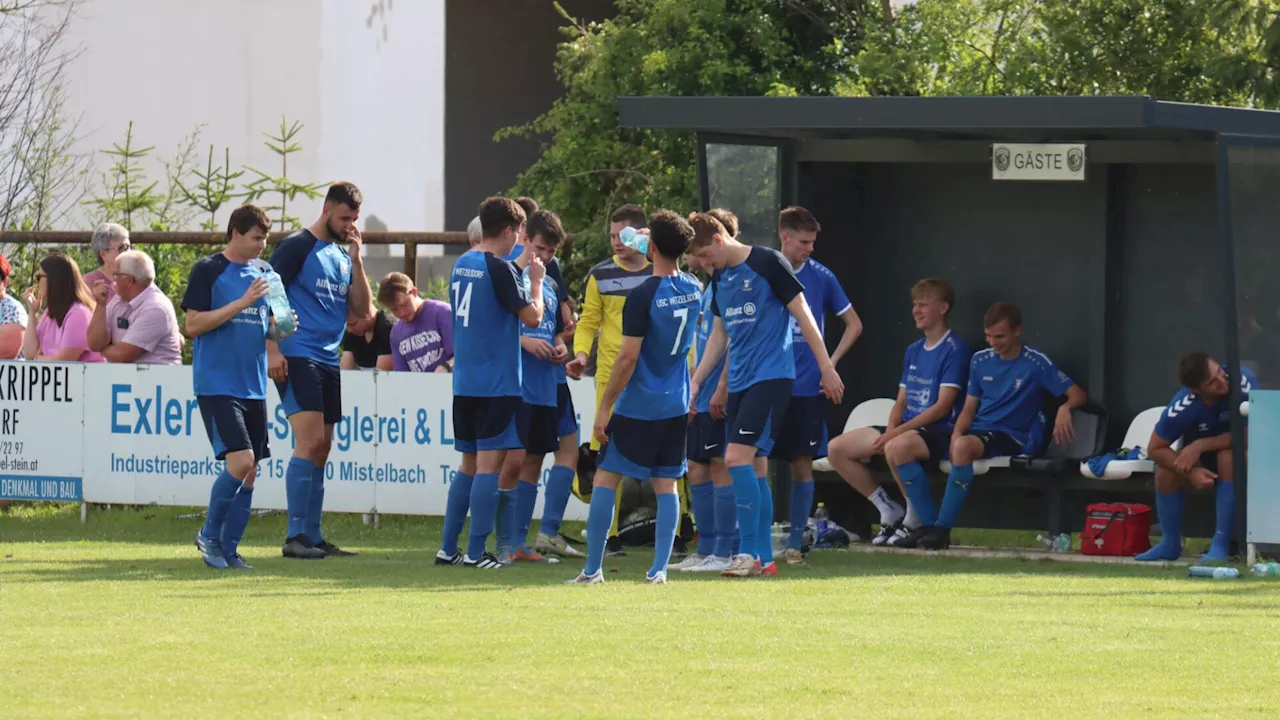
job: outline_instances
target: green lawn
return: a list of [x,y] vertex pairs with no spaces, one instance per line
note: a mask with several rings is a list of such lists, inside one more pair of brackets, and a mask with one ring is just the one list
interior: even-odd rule
[[388,517],[377,530],[352,517],[331,517],[330,538],[363,554],[357,558],[302,563],[279,558],[282,515],[254,518],[242,552],[259,568],[252,572],[216,572],[203,567],[190,541],[200,522],[173,509],[95,510],[82,527],[75,506],[0,511],[0,717],[304,718],[463,717],[562,718],[593,717],[893,718],[1090,717],[1275,717],[1280,711],[1280,582],[1187,580],[1184,569],[818,552],[803,569],[782,568],[778,578],[734,581],[677,575],[667,587],[642,585],[648,552],[606,562],[608,585],[564,588],[576,563],[485,572],[431,566],[439,535],[438,521]]

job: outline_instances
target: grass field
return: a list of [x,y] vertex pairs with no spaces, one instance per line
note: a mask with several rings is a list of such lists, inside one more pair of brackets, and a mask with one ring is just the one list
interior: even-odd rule
[[356,558],[301,562],[279,558],[282,515],[253,519],[243,550],[256,572],[216,572],[203,567],[190,541],[200,522],[173,509],[96,510],[82,526],[75,506],[40,506],[0,513],[0,717],[322,718],[445,717],[575,718],[580,717],[825,717],[976,718],[1009,717],[1274,717],[1280,714],[1280,583],[1248,579],[1237,581],[1188,580],[1183,569],[829,552],[814,553],[807,568],[782,568],[779,578],[734,581],[678,575],[666,587],[641,584],[650,557],[645,550],[606,563],[608,585],[564,588],[578,564],[524,567],[485,573],[430,565],[439,535],[438,521],[388,517],[377,530],[350,516],[328,518],[330,538],[362,553]]

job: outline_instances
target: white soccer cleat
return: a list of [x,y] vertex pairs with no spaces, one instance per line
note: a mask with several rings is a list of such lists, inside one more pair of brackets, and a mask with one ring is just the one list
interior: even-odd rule
[[682,571],[691,572],[714,572],[718,573],[728,569],[731,563],[731,558],[720,557],[714,556],[708,556],[697,566],[681,569]]
[[584,573],[580,573],[576,578],[565,582],[566,585],[585,584],[602,584],[605,582],[602,570],[598,570],[597,572],[589,576]]
[[667,584],[667,571],[661,571],[654,575],[650,575],[646,574],[646,578],[645,580],[646,584]]
[[740,553],[732,558],[730,564],[721,574],[725,577],[748,577],[754,575],[759,575],[761,571],[759,562],[753,555]]
[[677,564],[669,566],[669,569],[682,571],[691,569],[704,562],[708,556],[693,554],[689,554]]

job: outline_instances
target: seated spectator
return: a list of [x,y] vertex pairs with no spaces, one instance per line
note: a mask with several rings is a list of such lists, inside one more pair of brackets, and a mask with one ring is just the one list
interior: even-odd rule
[[[1163,536],[1156,546],[1135,558],[1139,561],[1177,560],[1182,554],[1181,523],[1187,487],[1203,489],[1215,487],[1216,527],[1209,551],[1201,562],[1227,562],[1235,515],[1235,497],[1229,395],[1231,379],[1238,375],[1242,400],[1247,400],[1252,389],[1257,387],[1257,379],[1249,369],[1232,374],[1205,353],[1196,352],[1185,356],[1179,361],[1178,376],[1182,387],[1161,415],[1147,446],[1148,457],[1155,462],[1155,501]],[[1180,451],[1173,450],[1171,445],[1181,439],[1184,444]]]
[[109,362],[154,365],[182,365],[182,339],[172,302],[155,284],[155,269],[153,261],[146,253],[131,250],[119,254],[116,260],[116,295],[108,300],[109,290],[105,282],[96,282],[91,289],[96,305],[88,331],[89,350],[101,353]]
[[948,329],[947,317],[954,304],[954,291],[943,278],[926,278],[916,283],[911,292],[913,319],[924,337],[907,347],[896,400],[886,428],[859,428],[842,434],[830,442],[828,452],[830,464],[851,486],[874,504],[880,512],[881,531],[872,544],[894,546],[922,524],[909,496],[906,512],[876,483],[863,462],[876,454],[883,454],[900,488],[899,467],[911,463],[908,473],[916,466],[945,458],[950,444],[953,425],[963,405],[971,355],[967,343]]
[[116,292],[115,275],[118,270],[118,255],[131,249],[129,231],[121,225],[114,223],[102,223],[94,229],[91,239],[91,250],[99,261],[100,267],[84,275],[84,283],[91,289],[99,282],[105,283],[108,289],[108,299],[113,298]]
[[390,340],[393,321],[382,310],[376,310],[372,316],[363,318],[348,314],[347,328],[343,341],[340,367],[347,370],[366,369],[376,369],[390,372],[393,368]]
[[28,320],[28,315],[26,310],[18,299],[8,294],[9,280],[12,274],[12,269],[6,257],[0,253],[0,360],[11,360],[19,357],[23,343],[23,337]]
[[26,299],[29,315],[23,343],[23,357],[33,361],[82,362],[106,362],[105,358],[89,349],[87,334],[95,303],[74,260],[62,252],[53,252],[41,260],[37,278],[37,287],[26,290]]
[[406,274],[394,272],[384,278],[379,288],[377,301],[392,312],[398,320],[391,330],[391,348],[393,369],[397,371],[426,372],[451,372],[454,353],[452,333],[452,312],[448,303],[420,298],[417,289]]
[[951,470],[940,511],[935,514],[924,469],[917,461],[898,467],[900,479],[923,525],[898,542],[898,546],[940,550],[950,547],[950,533],[974,479],[973,464],[976,459],[1003,456],[1040,454],[1045,443],[1045,420],[1042,410],[1045,392],[1067,399],[1058,409],[1052,433],[1055,442],[1066,444],[1075,439],[1071,411],[1084,405],[1088,396],[1043,353],[1020,342],[1022,314],[1012,303],[996,302],[984,317],[985,336],[990,348],[973,355],[968,376],[968,397],[954,428],[950,445]]

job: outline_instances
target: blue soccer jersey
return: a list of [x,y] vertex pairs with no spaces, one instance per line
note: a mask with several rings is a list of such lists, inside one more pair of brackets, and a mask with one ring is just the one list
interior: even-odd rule
[[340,346],[345,332],[348,309],[348,294],[352,279],[350,258],[346,250],[335,242],[320,240],[308,230],[301,230],[285,238],[272,254],[271,262],[286,288],[288,300],[298,318],[297,331],[279,343],[281,353],[287,357],[299,357],[334,366],[339,366]]
[[[1230,431],[1230,396],[1225,396],[1212,405],[1206,404],[1201,396],[1183,387],[1174,397],[1162,414],[1154,429],[1159,437],[1171,443],[1183,438],[1193,441],[1203,438],[1219,436]],[[1246,368],[1240,375],[1241,401],[1248,400],[1251,392],[1258,384],[1257,377]],[[1227,371],[1229,380],[1233,374]]]
[[990,348],[973,355],[969,371],[968,394],[981,399],[972,427],[972,431],[1003,431],[1020,443],[1024,454],[1035,454],[1040,450],[1044,440],[1045,420],[1042,410],[1045,391],[1056,397],[1064,394],[1074,383],[1047,355],[1025,344],[1019,354],[1011,360],[1003,360]]
[[[262,400],[266,398],[267,379],[266,336],[269,329],[269,312],[267,300],[262,298],[216,328],[196,337],[193,343],[193,378],[195,396],[225,395],[243,399]],[[221,253],[200,260],[193,266],[182,303],[183,309],[204,312],[216,310],[240,299],[255,280],[263,275],[261,271],[247,264],[234,263]]]
[[[557,387],[559,379],[564,376],[563,366],[522,350],[523,402],[531,405],[557,407]],[[540,324],[533,329],[521,324],[520,331],[522,336],[542,340],[554,346],[558,334],[563,331],[562,317],[558,304],[559,292],[557,282],[548,274],[543,283],[544,312]],[[525,294],[532,293],[527,268],[522,277]]]
[[792,348],[791,315],[786,305],[804,290],[784,256],[776,250],[753,246],[745,262],[716,271],[713,277],[713,309],[722,320],[729,339],[729,392],[739,392],[763,380],[795,378],[795,360]]
[[518,269],[513,265],[490,253],[473,250],[460,256],[453,267],[450,283],[453,314],[454,360],[453,387],[455,396],[488,397],[522,397],[520,330],[519,311],[531,302]]
[[904,356],[903,371],[899,386],[906,391],[906,405],[901,422],[906,422],[926,411],[936,403],[942,387],[952,387],[957,389],[955,404],[951,412],[933,426],[939,428],[952,426],[964,406],[971,355],[967,343],[950,331],[935,345],[929,348],[924,337],[909,346]]
[[[712,294],[709,288],[703,293],[700,304],[699,322],[696,340],[696,361],[700,363],[710,337],[714,328],[715,313],[712,307]],[[704,388],[700,390],[695,402],[695,410],[699,413],[710,413],[710,403],[722,375],[727,353],[722,356],[704,383]]]
[[701,285],[694,277],[685,273],[672,276],[650,278],[629,292],[623,311],[623,336],[644,338],[633,375],[615,404],[614,414],[641,420],[661,420],[687,415],[689,407],[690,381],[688,358],[697,330],[698,314],[701,303]]
[[[795,275],[804,288],[803,292],[810,307],[820,334],[825,334],[825,323],[827,315],[839,315],[853,307],[834,274],[827,268],[810,258]],[[792,317],[793,350],[795,361],[795,381],[793,387],[794,396],[817,396],[822,394],[820,369],[812,350],[805,339],[800,324]]]

